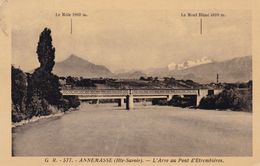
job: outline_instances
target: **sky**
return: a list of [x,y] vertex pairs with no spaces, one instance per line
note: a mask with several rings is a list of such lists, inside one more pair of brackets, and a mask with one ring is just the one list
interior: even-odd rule
[[[214,60],[219,61],[245,56],[251,55],[251,12],[247,10],[183,10],[174,10],[158,8],[147,9],[129,8],[88,8],[85,4],[75,7],[65,8],[56,3],[48,4],[43,1],[37,2],[31,1],[30,5],[25,5],[21,8],[22,3],[16,0],[12,6],[12,64],[21,68],[27,72],[39,66],[36,53],[37,44],[39,39],[39,35],[45,27],[49,27],[52,31],[53,44],[56,49],[55,57],[55,61],[61,61],[67,58],[72,54],[76,55],[93,63],[100,65],[104,65],[114,72],[133,70],[142,70],[150,68],[157,68],[166,67],[171,63],[181,63],[186,60],[195,60],[204,57],[208,57]],[[181,13],[186,13],[188,12],[192,13],[202,12],[206,13],[213,12],[225,13],[225,17],[218,18],[208,17],[203,19],[202,27],[204,33],[200,34],[200,17],[181,17]],[[70,21],[71,17],[56,17],[55,14],[62,12],[76,12],[86,13],[88,17],[72,17],[73,27],[72,35],[70,32]]]

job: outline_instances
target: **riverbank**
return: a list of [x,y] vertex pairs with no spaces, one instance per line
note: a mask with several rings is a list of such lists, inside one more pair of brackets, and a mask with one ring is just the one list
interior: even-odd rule
[[24,125],[29,123],[36,122],[42,119],[45,119],[53,117],[61,116],[65,113],[64,112],[60,112],[60,113],[48,115],[46,116],[37,116],[37,117],[35,116],[30,119],[19,121],[21,122],[12,123],[12,128],[13,128]]
[[65,112],[60,111],[56,111],[56,112],[46,116],[34,116],[30,119],[23,120],[19,122],[13,123],[12,121],[12,128],[19,127],[17,126],[21,126],[31,123],[36,122],[40,120],[45,119],[56,117],[62,116],[66,113],[68,113],[78,110],[76,109],[71,109]]

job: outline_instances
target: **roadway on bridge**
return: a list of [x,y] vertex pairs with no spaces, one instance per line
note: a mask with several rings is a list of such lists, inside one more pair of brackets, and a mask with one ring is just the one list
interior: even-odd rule
[[243,112],[212,111],[206,110],[197,110],[177,108],[165,106],[143,106],[137,105],[135,110],[128,111],[113,104],[101,105],[82,105],[81,110],[69,113],[57,118],[45,119],[38,122],[15,128],[13,131],[13,154],[16,156],[187,156],[248,156],[252,155],[252,114]]

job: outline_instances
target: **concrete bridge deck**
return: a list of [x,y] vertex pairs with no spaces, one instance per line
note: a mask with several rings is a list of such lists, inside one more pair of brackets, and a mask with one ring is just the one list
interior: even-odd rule
[[196,105],[198,105],[201,99],[209,94],[213,94],[221,92],[219,91],[221,90],[207,89],[97,89],[77,88],[65,88],[61,90],[61,92],[63,96],[78,96],[80,100],[95,99],[119,99],[119,106],[122,106],[124,104],[124,100],[126,100],[126,108],[131,110],[134,106],[134,104],[133,100],[137,98],[141,98],[145,99],[150,98],[152,99],[157,98],[166,98],[167,100],[171,100],[173,96],[177,95],[180,96],[195,96],[196,98]]
[[158,95],[179,94],[184,94],[191,95],[189,94],[198,95],[199,91],[199,89],[130,89],[132,90],[128,89],[80,89],[76,88],[78,89],[62,89],[62,94],[65,95],[94,95],[94,96],[98,95],[102,96],[102,95],[106,96],[107,95],[127,95],[131,93],[133,95]]

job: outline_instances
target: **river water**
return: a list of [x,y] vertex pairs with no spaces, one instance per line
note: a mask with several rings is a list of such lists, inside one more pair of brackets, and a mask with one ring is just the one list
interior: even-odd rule
[[62,116],[39,120],[39,121],[14,128],[12,132],[12,151],[14,156],[188,156],[252,156],[252,114],[244,112],[201,110],[165,106],[137,105],[134,110],[126,111],[123,107],[119,107],[115,104],[101,104],[97,105],[91,104],[82,104],[79,110],[68,113]]

